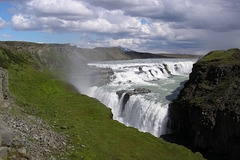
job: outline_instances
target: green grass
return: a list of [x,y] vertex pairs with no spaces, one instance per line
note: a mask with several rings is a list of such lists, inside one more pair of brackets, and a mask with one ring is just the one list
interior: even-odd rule
[[218,50],[209,52],[209,53],[202,58],[199,62],[215,61],[219,62],[219,61],[223,62],[227,62],[231,61],[231,62],[240,59],[235,56],[239,57],[240,51],[238,48],[233,48],[235,49],[223,50]]
[[[28,53],[21,54],[16,52],[9,52],[4,55],[4,50],[0,49],[0,60],[5,55],[4,62],[8,67],[9,77],[9,85],[10,93],[15,96],[17,104],[30,114],[43,118],[51,123],[56,122],[55,130],[58,132],[65,132],[65,134],[69,135],[69,144],[73,145],[75,150],[71,151],[70,155],[63,155],[71,159],[81,159],[124,160],[155,160],[192,160],[194,159],[199,160],[204,158],[198,153],[194,154],[189,150],[181,146],[165,142],[161,139],[155,137],[147,133],[142,133],[133,128],[127,127],[111,119],[111,111],[97,100],[78,93],[74,87],[68,83],[56,78],[56,74],[44,68],[42,72],[33,67],[37,65],[34,60],[30,58]],[[61,126],[66,126],[68,129],[61,129]],[[13,59],[19,59],[22,61],[13,61]],[[7,54],[12,55],[12,58]]]

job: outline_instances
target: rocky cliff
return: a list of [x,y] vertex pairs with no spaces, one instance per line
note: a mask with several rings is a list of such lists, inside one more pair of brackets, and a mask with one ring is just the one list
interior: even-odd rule
[[173,141],[181,143],[189,147],[194,150],[202,151],[208,159],[237,160],[240,156],[240,80],[240,49],[231,49],[226,51],[213,51],[209,53],[195,64],[189,78],[176,100],[171,103],[169,108],[170,116],[170,122],[169,120],[170,127],[175,138]]

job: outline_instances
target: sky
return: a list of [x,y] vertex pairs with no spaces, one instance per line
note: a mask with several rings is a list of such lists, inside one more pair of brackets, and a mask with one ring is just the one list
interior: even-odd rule
[[233,48],[240,48],[240,0],[136,0],[7,0],[0,0],[0,41],[25,41],[47,43],[70,43],[78,46],[82,48],[107,47],[119,46],[137,51],[157,53],[205,54],[212,50],[217,50]]

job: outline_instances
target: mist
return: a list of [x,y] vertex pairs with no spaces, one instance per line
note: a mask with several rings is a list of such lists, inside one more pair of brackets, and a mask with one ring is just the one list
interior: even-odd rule
[[67,75],[68,81],[76,87],[81,94],[88,94],[88,89],[93,86],[101,86],[106,84],[109,82],[109,78],[113,73],[114,72],[110,69],[106,68],[98,68],[91,66],[88,65],[88,63],[99,61],[114,60],[120,60],[129,59],[124,53],[123,51],[116,47],[108,48],[103,48],[85,49],[79,48],[75,47],[71,47],[71,50],[72,51],[68,52],[68,57],[69,61],[67,61],[68,70],[69,70]]

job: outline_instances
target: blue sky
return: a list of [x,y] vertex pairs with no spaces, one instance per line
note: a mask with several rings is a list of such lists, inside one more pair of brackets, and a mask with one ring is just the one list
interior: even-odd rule
[[218,49],[240,48],[240,23],[239,19],[240,11],[240,0],[203,0],[199,1],[187,0],[123,0],[119,1],[115,0],[17,0],[19,1],[12,0],[8,1],[0,0],[0,41],[25,41],[51,43],[71,43],[80,47],[85,48],[103,47],[120,46],[138,51],[147,51],[157,53],[163,52],[168,53],[177,53],[204,54],[211,50]]
[[[11,24],[7,24],[5,28],[0,29],[0,36],[1,34],[0,40],[5,41],[25,41],[36,42],[55,43],[73,43],[79,41],[81,37],[81,35],[79,32],[78,34],[74,33],[68,33],[54,34],[44,33],[40,31],[36,30],[30,31],[23,31],[15,30],[13,29]],[[16,8],[15,5],[12,5],[12,2],[6,2],[0,2],[0,17],[6,21],[7,22],[11,22],[11,19],[14,14],[9,11],[10,9],[15,8]],[[4,35],[7,35],[7,37],[2,36]]]

